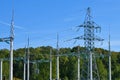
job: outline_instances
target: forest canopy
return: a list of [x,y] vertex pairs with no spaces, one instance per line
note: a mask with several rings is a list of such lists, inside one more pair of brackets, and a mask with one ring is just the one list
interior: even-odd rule
[[[45,62],[45,60],[50,60],[50,48],[52,51],[52,78],[55,79],[56,79],[56,59],[57,49],[50,46],[40,46],[42,47],[37,47],[35,48],[31,47],[29,48],[30,52],[30,61],[36,61],[36,62],[34,63],[30,63],[30,80],[48,80],[50,75],[50,64],[49,62]],[[79,52],[81,53],[86,48],[78,46],[75,47],[71,48],[60,48],[59,50],[59,54],[62,55],[67,55],[65,56],[60,56],[59,62],[60,70],[60,79],[63,80],[73,80],[77,79],[77,61],[78,57],[73,55],[71,56],[66,56],[69,55],[75,52],[77,55],[78,51],[78,47],[79,47]],[[19,49],[14,50],[14,61],[13,70],[14,80],[16,77],[16,80],[23,80],[24,61],[26,54],[24,53],[27,53],[27,49],[23,48],[19,48]],[[96,61],[99,73],[100,79],[103,80],[108,80],[108,56],[105,55],[109,55],[109,54],[108,50],[105,50],[100,48],[96,48],[94,49],[95,53],[94,54],[98,53],[97,54],[101,57],[96,57]],[[120,78],[120,52],[113,52],[112,50],[111,54],[112,70],[112,80],[119,80]],[[6,80],[8,80],[9,74],[9,61],[5,60],[4,59],[10,58],[9,57],[9,50],[7,49],[1,49],[0,52],[0,58],[3,59],[3,76]],[[80,60],[80,65],[84,64],[83,63],[81,57]],[[37,60],[44,60],[38,63]],[[80,70],[82,70],[82,67],[80,67]],[[83,57],[85,56],[80,56]]]

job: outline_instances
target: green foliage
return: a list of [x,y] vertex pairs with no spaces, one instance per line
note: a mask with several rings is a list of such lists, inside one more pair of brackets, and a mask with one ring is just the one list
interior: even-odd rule
[[[76,80],[77,78],[77,57],[73,56],[67,57],[68,56],[64,56],[60,57],[60,76],[61,80]],[[52,78],[55,79],[56,79],[56,49],[53,48],[49,46],[43,46],[41,47],[33,48],[32,46],[30,49],[30,61],[45,59],[45,60],[49,60],[50,55],[50,49],[52,49]],[[50,74],[49,66],[50,68],[49,62],[44,62],[40,63],[30,63],[30,80],[48,80],[49,78],[49,72]],[[112,80],[120,80],[120,52],[112,52]],[[97,62],[98,70],[100,77],[101,80],[108,80],[108,56],[103,57],[97,58]],[[21,79],[23,79],[23,60],[17,60],[19,61],[14,60],[14,77]],[[77,46],[73,48],[60,48],[59,54],[70,54],[72,52],[78,52],[78,46]],[[7,80],[9,76],[9,61],[4,61],[3,64],[3,75]],[[24,48],[22,48],[14,50],[14,58],[18,57],[22,57],[22,59],[25,55],[25,50],[28,51]],[[9,50],[5,49],[1,49],[3,50],[0,50],[0,57],[1,59],[10,57],[9,56]],[[103,54],[108,55],[108,51],[100,48],[96,48],[95,51],[96,52],[100,54]],[[79,47],[80,52],[84,51],[85,48],[83,47]],[[80,65],[83,65],[83,61],[84,60],[80,59]],[[36,73],[37,70],[39,70],[39,73]],[[82,70],[82,69],[83,68],[79,69]]]
[[100,76],[100,79],[103,80],[107,80],[108,77],[107,76],[108,72],[107,74],[107,69],[106,69],[104,64],[103,64],[102,60],[98,60],[97,62],[98,64],[98,68]]

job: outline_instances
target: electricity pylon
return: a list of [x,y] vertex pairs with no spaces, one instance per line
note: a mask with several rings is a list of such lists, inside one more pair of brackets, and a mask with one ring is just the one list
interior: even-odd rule
[[92,22],[91,15],[91,11],[89,6],[87,9],[87,12],[84,23],[83,24],[78,26],[78,28],[79,28],[83,27],[84,29],[84,34],[83,36],[79,36],[75,38],[72,39],[75,39],[80,40],[78,39],[82,40],[80,39],[84,40],[84,44],[85,48],[84,54],[86,55],[86,58],[82,57],[83,58],[83,62],[81,74],[81,80],[100,80],[99,74],[98,71],[96,62],[94,54],[94,45],[95,41],[102,41],[105,39],[100,38],[95,35],[95,32],[101,31],[101,27],[97,25],[93,20]]

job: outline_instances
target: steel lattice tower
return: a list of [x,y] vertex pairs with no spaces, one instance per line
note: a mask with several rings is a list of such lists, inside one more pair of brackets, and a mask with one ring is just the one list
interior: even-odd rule
[[84,35],[82,36],[80,36],[73,39],[80,39],[84,40],[84,44],[85,48],[84,55],[87,56],[81,59],[83,59],[83,63],[81,72],[81,76],[80,79],[83,80],[97,80],[101,79],[99,77],[99,75],[96,62],[94,54],[94,45],[95,41],[102,41],[104,40],[100,38],[95,35],[95,33],[99,31],[99,32],[101,31],[101,27],[97,25],[93,20],[92,22],[91,13],[90,7],[87,8],[87,13],[85,17],[85,22],[84,20],[83,24],[78,26],[79,28],[83,27],[84,29]]

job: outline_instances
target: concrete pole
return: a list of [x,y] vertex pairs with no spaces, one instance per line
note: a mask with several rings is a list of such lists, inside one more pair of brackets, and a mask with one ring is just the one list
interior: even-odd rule
[[92,68],[92,53],[90,51],[90,80],[93,80]]
[[52,50],[50,48],[50,80],[52,80]]
[[25,53],[23,62],[24,66],[24,70],[23,72],[24,76],[23,74],[23,80],[26,80],[26,58],[27,54],[26,47],[25,45]]
[[108,42],[109,46],[109,80],[111,80],[111,55],[110,42],[110,33],[109,36],[109,44]]
[[59,40],[58,42],[59,38],[57,33],[57,63],[56,68],[57,66],[57,73],[56,71],[57,75],[57,80],[59,80],[59,44],[58,46]]
[[[13,80],[13,47],[14,35],[14,9],[13,7],[12,14],[11,26],[10,35],[10,67],[9,72],[10,76],[9,74],[9,80]],[[14,1],[13,0],[13,2],[14,2]]]
[[26,80],[26,64],[24,60],[24,71],[23,75],[24,73],[23,80]]
[[57,56],[57,80],[59,80],[59,56]]
[[78,80],[80,80],[80,56],[78,56]]
[[80,80],[80,49],[78,44],[78,80]]
[[30,58],[29,53],[30,53],[29,50],[29,37],[28,39],[28,46],[27,59],[27,80],[29,80],[29,73],[30,75],[29,70],[29,56]]
[[88,70],[87,76],[87,80],[90,80],[90,56],[87,56],[87,61],[88,59],[87,66],[88,64],[87,72]]
[[111,55],[109,55],[109,80],[111,80]]
[[1,59],[0,61],[0,80],[2,80],[2,65],[3,61]]
[[10,43],[10,70],[9,73],[10,71],[10,76],[9,80],[13,80],[13,40],[11,40]]

